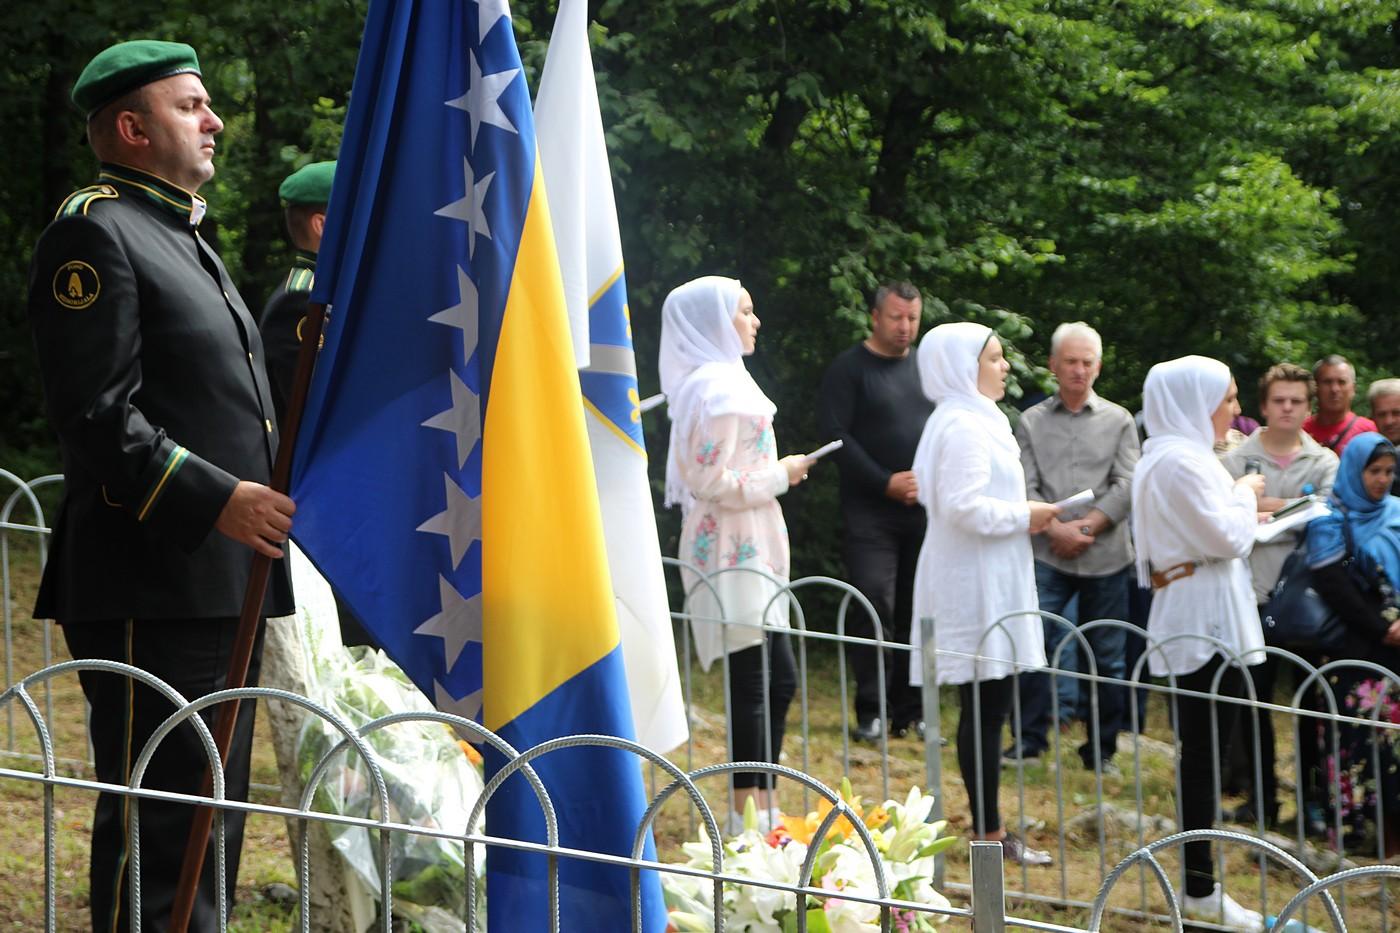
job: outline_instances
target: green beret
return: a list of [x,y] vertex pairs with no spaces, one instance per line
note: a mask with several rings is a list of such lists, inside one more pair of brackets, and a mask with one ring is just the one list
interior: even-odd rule
[[324,205],[328,204],[336,166],[336,161],[324,161],[307,164],[286,178],[279,187],[279,196],[287,205]]
[[164,78],[185,73],[202,75],[195,50],[187,44],[150,40],[135,40],[116,44],[102,51],[88,63],[74,85],[71,96],[74,103],[89,118],[101,108],[127,92]]

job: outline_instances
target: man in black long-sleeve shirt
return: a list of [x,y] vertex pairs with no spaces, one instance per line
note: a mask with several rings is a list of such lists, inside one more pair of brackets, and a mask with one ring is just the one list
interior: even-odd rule
[[[933,406],[922,392],[916,358],[909,352],[918,332],[921,313],[921,293],[907,281],[882,285],[876,292],[871,313],[871,337],[838,355],[824,375],[821,388],[821,420],[825,433],[845,443],[835,456],[839,468],[843,524],[843,554],[850,582],[866,596],[879,615],[884,641],[907,644],[910,634],[914,572],[926,522],[911,467],[920,435]],[[847,653],[857,681],[855,737],[875,742],[888,724],[880,720],[880,682],[875,648],[853,648]],[[885,707],[891,734],[902,735],[912,725],[922,734],[920,694],[908,684],[907,654],[884,651]],[[857,607],[847,617],[847,634],[874,637],[874,631],[867,614]]]

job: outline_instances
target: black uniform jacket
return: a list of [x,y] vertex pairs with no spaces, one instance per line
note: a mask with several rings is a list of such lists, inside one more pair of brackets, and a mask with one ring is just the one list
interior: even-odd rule
[[[212,529],[239,479],[269,483],[278,438],[259,334],[223,263],[197,233],[205,202],[168,181],[128,167],[103,164],[98,185],[71,194],[36,246],[31,269],[29,308],[49,416],[61,442],[66,491],[54,530],[34,616],[70,622],[140,618],[208,618],[238,616],[254,552]],[[278,616],[294,609],[285,561],[274,561],[264,613]]]
[[287,404],[290,398],[300,349],[302,331],[308,311],[308,301],[314,278],[316,254],[299,250],[292,268],[281,284],[269,297],[262,312],[259,327],[265,350],[276,416],[276,425],[283,426]]

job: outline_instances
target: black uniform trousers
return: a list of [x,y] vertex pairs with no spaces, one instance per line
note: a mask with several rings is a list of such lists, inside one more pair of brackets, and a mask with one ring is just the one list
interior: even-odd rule
[[[846,502],[842,509],[844,522],[843,555],[850,582],[870,601],[880,618],[884,642],[895,644],[910,644],[914,578],[927,520],[921,506],[902,507],[895,504]],[[902,727],[922,719],[922,702],[919,690],[910,686],[908,653],[884,649],[884,667],[887,725]],[[855,708],[858,721],[867,721],[879,715],[880,682],[876,648],[867,646],[852,646],[846,651],[856,682]],[[846,618],[846,634],[869,638],[876,636],[868,615],[861,606],[851,605]]]
[[[74,658],[96,658],[124,662],[155,675],[190,700],[224,688],[238,619],[183,619],[73,623],[62,626],[66,642]],[[167,699],[146,685],[113,673],[85,671],[79,677],[91,710],[90,728],[98,781],[124,785],[152,732],[176,710]],[[113,793],[98,796],[93,824],[90,869],[90,897],[93,933],[123,933],[133,929],[129,898],[130,843],[128,818],[135,799]],[[194,810],[189,805],[140,800],[141,933],[167,930]],[[160,742],[141,783],[146,788],[198,794],[209,761],[194,727],[184,723]],[[242,702],[225,770],[225,797],[241,801],[247,800],[255,704]],[[214,839],[212,833],[189,931],[218,931]],[[243,813],[225,812],[226,889],[228,906],[232,907],[244,826]],[[262,644],[261,629],[249,669],[247,686],[257,685]],[[218,706],[201,711],[212,732]]]

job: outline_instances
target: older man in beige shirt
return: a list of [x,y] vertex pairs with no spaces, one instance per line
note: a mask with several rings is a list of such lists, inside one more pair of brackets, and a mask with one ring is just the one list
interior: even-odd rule
[[[1052,335],[1049,367],[1060,383],[1056,394],[1025,411],[1014,431],[1021,448],[1028,498],[1054,503],[1087,489],[1094,493],[1092,505],[1051,521],[1046,530],[1033,538],[1040,609],[1060,614],[1075,595],[1079,596],[1079,620],[1127,619],[1132,549],[1127,522],[1132,472],[1141,452],[1133,417],[1122,407],[1099,397],[1092,389],[1101,367],[1102,345],[1098,333],[1082,322],[1061,325]],[[1050,677],[1046,673],[1021,674],[1024,716],[1020,743],[1007,751],[1008,760],[1031,757],[1046,749],[1051,713]],[[1079,751],[1086,769],[1100,765],[1110,772],[1118,734],[1126,725],[1126,691],[1120,686],[1101,685],[1098,689],[1099,727],[1096,746],[1093,733]],[[1101,677],[1124,678],[1126,630],[1100,626],[1085,633]],[[1070,637],[1060,652],[1061,668],[1089,670],[1089,664],[1075,662],[1077,641],[1058,623],[1045,620],[1045,653],[1052,659],[1061,642]],[[1062,676],[1057,682],[1062,708],[1079,693],[1079,680]]]

